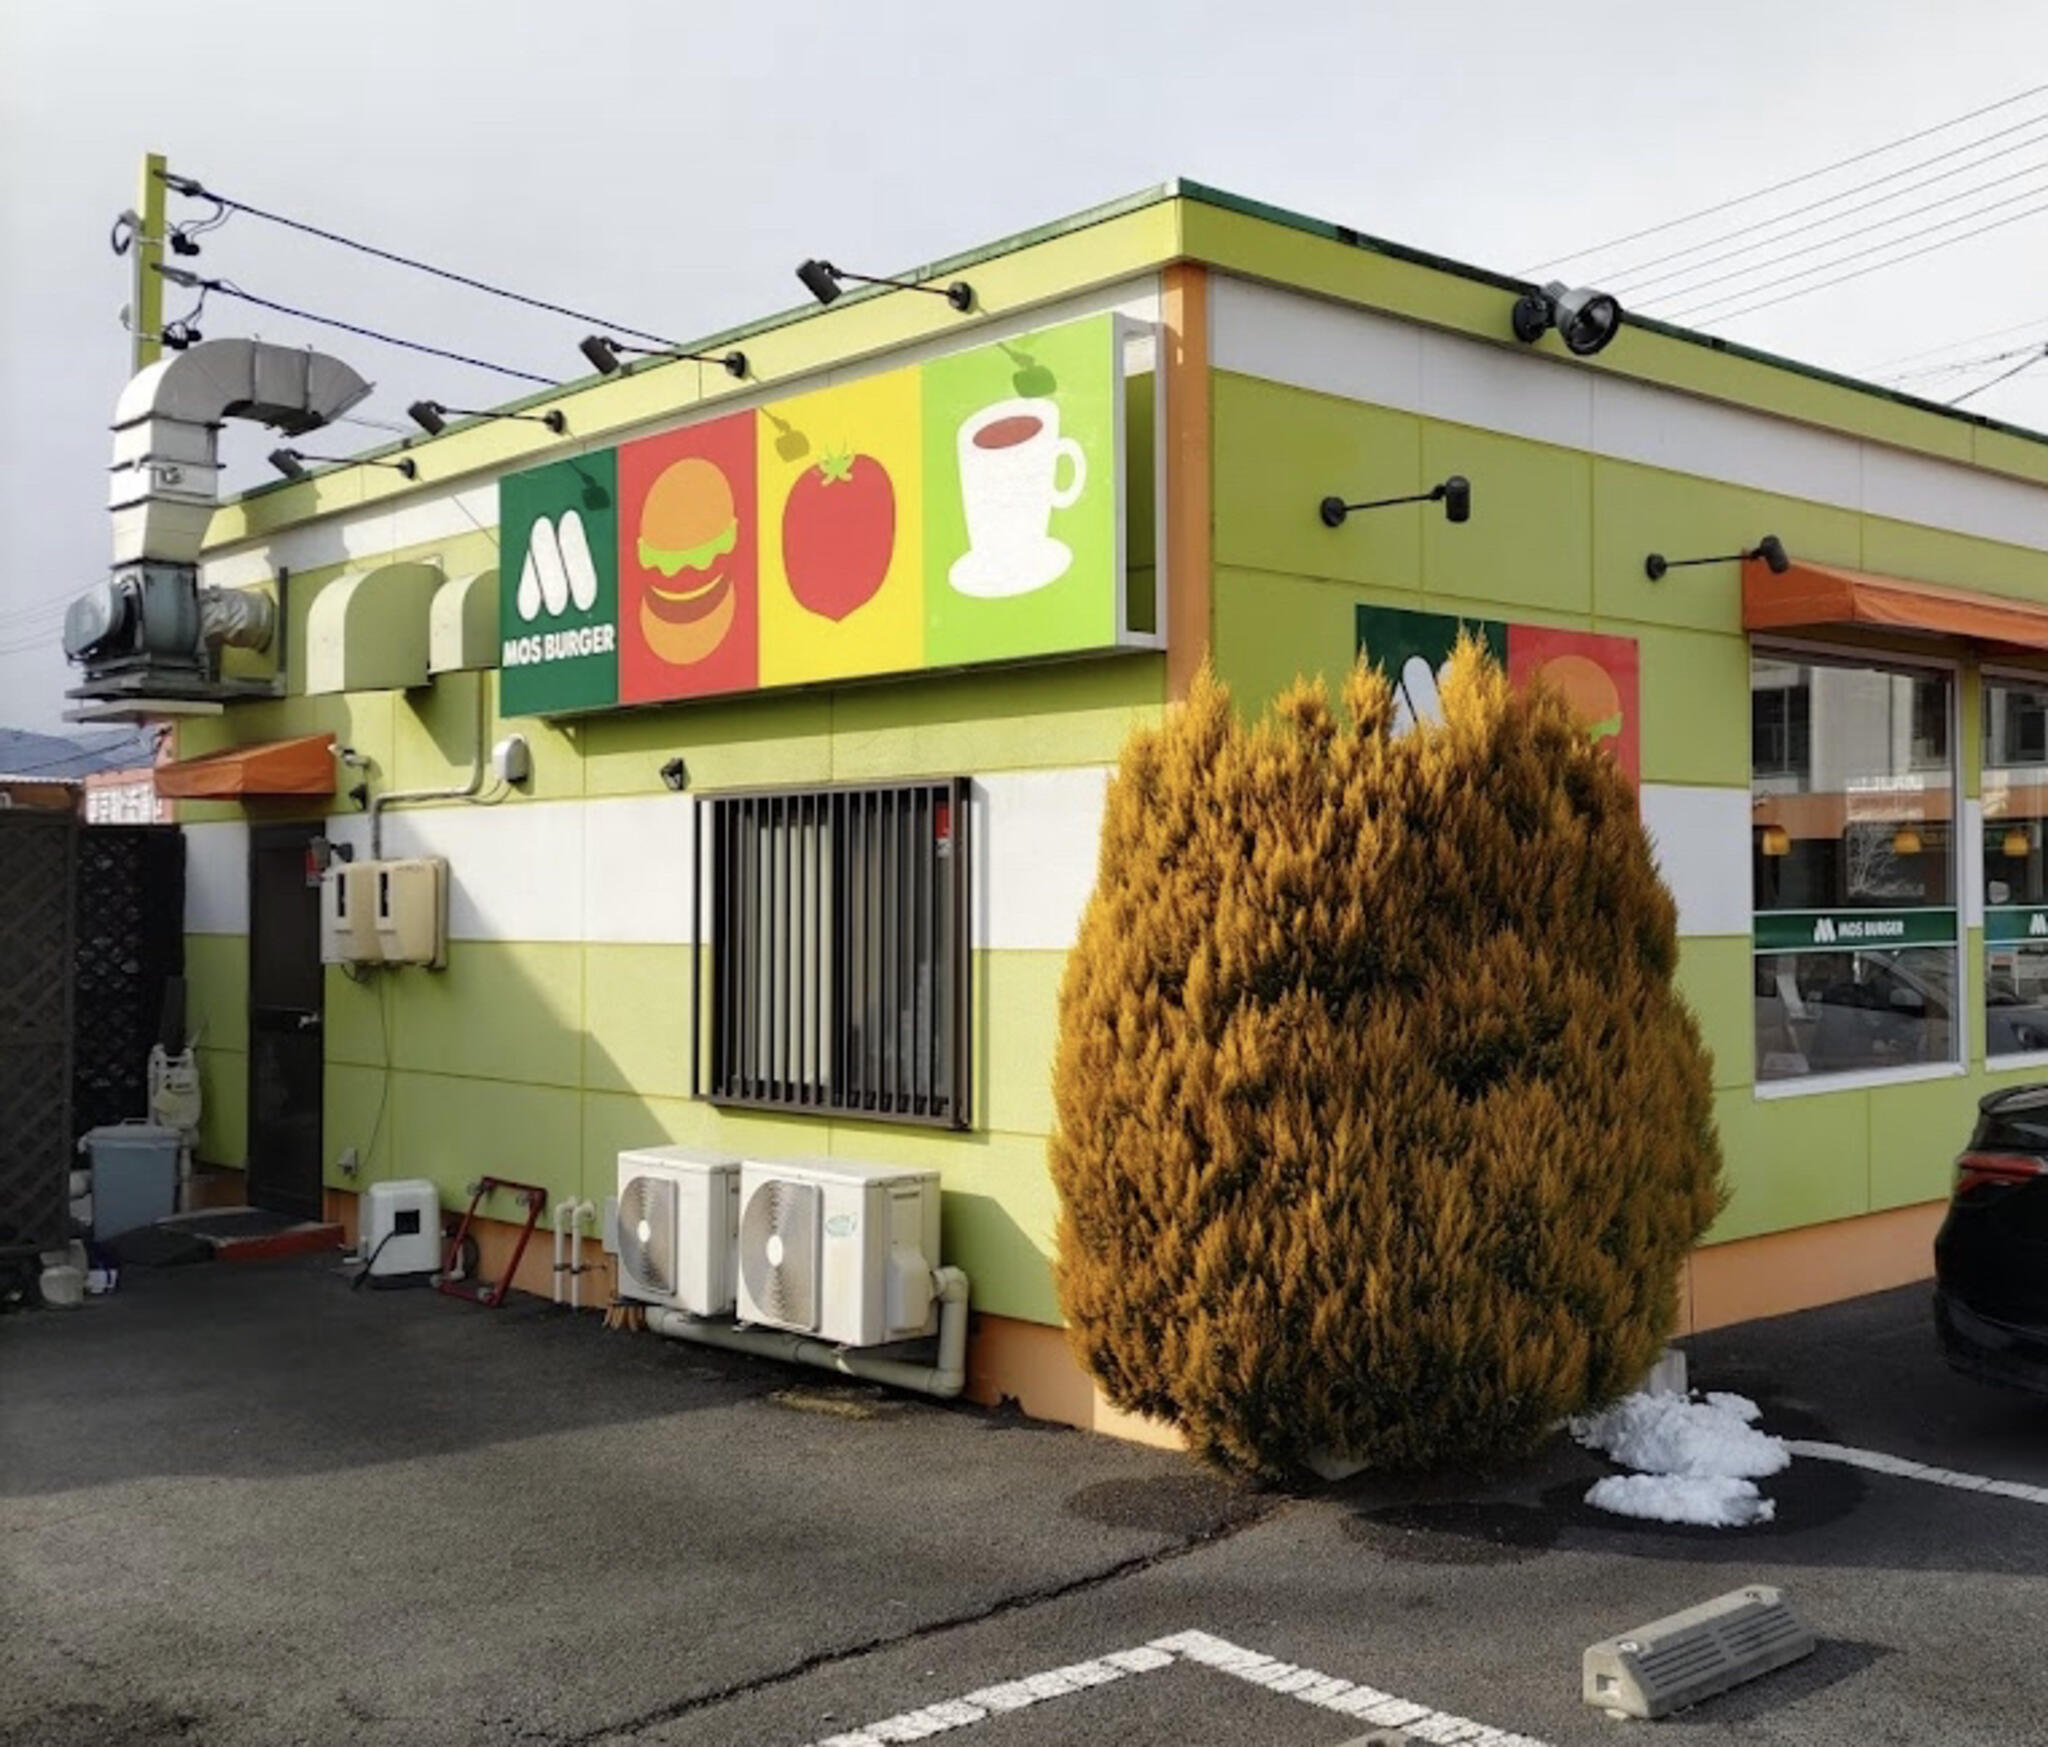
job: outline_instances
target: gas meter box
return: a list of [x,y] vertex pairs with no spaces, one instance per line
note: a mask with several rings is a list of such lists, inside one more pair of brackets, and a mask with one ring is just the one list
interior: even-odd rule
[[416,964],[438,969],[445,966],[447,890],[447,862],[438,858],[417,858],[368,864],[375,877],[376,932],[382,961],[388,964]]
[[379,963],[383,955],[378,929],[375,863],[332,862],[322,878],[321,907],[322,962],[329,964]]

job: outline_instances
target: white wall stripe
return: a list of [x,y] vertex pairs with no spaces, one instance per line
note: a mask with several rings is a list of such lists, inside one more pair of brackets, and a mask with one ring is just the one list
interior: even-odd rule
[[1212,356],[1216,368],[1498,432],[1959,533],[2048,550],[2048,488],[1572,364],[1530,349],[1512,349],[1231,276],[1216,275],[1211,290]]
[[1421,1741],[1471,1747],[1544,1747],[1543,1742],[1308,1668],[1285,1663],[1199,1630],[1189,1630],[1136,1648],[1018,1678],[822,1738],[812,1747],[877,1747],[944,1734],[1185,1661],[1366,1724],[1402,1729]]
[[[390,810],[383,819],[386,857],[439,856],[450,861],[450,936],[456,940],[687,945],[694,941],[694,806],[689,796],[666,795]],[[994,773],[975,782],[973,943],[980,949],[1065,951],[1073,945],[1093,885],[1110,768],[1089,765],[1049,771]],[[1746,935],[1750,930],[1749,795],[1745,789],[1644,784],[1641,804],[1662,874],[1678,902],[1680,935]],[[248,829],[241,823],[188,824],[186,931],[246,934]],[[368,818],[355,813],[329,820],[329,835],[368,855]]]
[[1943,1469],[1874,1451],[1825,1442],[1786,1439],[1786,1447],[1796,1456],[1828,1461],[1869,1471],[1961,1490],[2003,1497],[2036,1505],[2048,1505],[2048,1487]]
[[185,896],[184,931],[189,934],[246,935],[249,927],[248,882],[249,828],[240,820],[183,824],[185,844]]
[[1106,765],[1046,771],[993,774],[976,782],[974,943],[980,948],[1065,950],[1072,946],[1096,878],[1101,824],[1110,772]]
[[1653,843],[1659,870],[1678,904],[1680,936],[1748,935],[1752,922],[1751,796],[1747,788],[1645,784],[1640,791],[1642,816]]
[[[538,943],[602,942],[689,945],[694,939],[694,804],[691,796],[665,795],[392,809],[383,816],[385,857],[437,856],[450,863],[449,933],[456,940]],[[1064,950],[1072,945],[1093,883],[1109,769],[1092,766],[1047,771],[994,773],[975,782],[973,942],[979,949]],[[187,932],[247,933],[247,828],[240,824],[188,826]],[[369,853],[367,816],[351,814],[330,819],[327,833],[362,858]]]

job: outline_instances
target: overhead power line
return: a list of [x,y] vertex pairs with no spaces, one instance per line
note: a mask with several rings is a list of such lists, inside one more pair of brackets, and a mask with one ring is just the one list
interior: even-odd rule
[[1886,376],[1882,380],[1894,384],[1964,373],[2016,358],[2037,356],[2043,348],[2040,342],[2025,346],[1961,359]]
[[[1877,178],[1754,224],[1739,227],[1698,244],[1669,253],[1620,272],[1601,275],[1602,283],[1618,293],[1629,293],[1779,243],[1809,227],[1770,237],[1642,280],[1634,277],[1650,268],[1678,260],[1725,242],[1788,223],[1793,219],[1818,212],[1856,194],[1894,180],[1957,153],[1949,153],[1908,166],[1888,176]],[[2048,139],[2048,131],[2042,131],[1982,158],[1813,221],[1818,225],[1832,224],[1884,205],[1941,182],[1962,176]],[[1945,198],[1961,199],[1983,187],[1998,186],[1997,180],[1974,185]],[[2041,117],[2022,125],[2027,128],[2044,128]],[[1974,150],[1980,141],[1958,151]]]
[[[1691,297],[1711,287],[1768,272],[1792,260],[1832,249],[1981,192],[1973,188],[1845,233],[1784,252],[1765,261],[1709,277],[1668,292],[1633,301],[1646,308]],[[1933,232],[2034,197],[2048,190],[2038,184],[2000,200],[1836,258],[1812,269],[1818,271]],[[2040,176],[2048,165],[2038,165],[1985,185],[1992,188],[2023,176]],[[1732,293],[1727,301],[1747,294]]]
[[[1721,322],[1736,320],[1756,312],[1884,269],[2005,227],[2041,212],[2048,212],[2048,203],[2021,211],[1950,238],[1946,238],[1900,255],[1856,269],[1849,273],[1732,311],[1714,318]],[[1750,288],[1749,292],[1736,294],[1732,297],[1715,300],[1715,304],[1731,301],[1739,301],[1741,297],[1772,288],[1769,284]],[[1783,284],[1815,272],[1824,271],[1826,267],[1815,267],[1777,282]],[[1681,312],[1669,320],[1686,320],[1690,312]],[[1895,243],[1909,239],[1894,239]],[[1712,308],[1713,303],[1701,308]]]
[[1953,407],[2034,367],[2048,357],[2048,343],[2034,349],[2031,356],[1994,377],[1949,400],[1946,404]]
[[670,338],[518,292],[476,277],[446,269],[214,192],[193,178],[158,171],[165,183],[180,194],[211,201],[226,212],[238,212],[391,263],[507,300],[618,333],[656,341],[673,349],[680,344]]
[[1869,367],[1868,373],[1888,370],[1896,366],[1909,364],[2017,333],[2048,329],[2048,313],[2006,327],[1970,335],[1913,353],[1885,359]]
[[1520,271],[1524,278],[1567,261],[1577,260],[1654,235],[1815,180],[1998,111],[2048,91],[2048,83],[2032,87],[2004,99],[1820,167],[1651,226],[1535,264]]
[[322,315],[249,293],[227,280],[209,279],[158,263],[155,270],[175,283],[235,299],[317,325],[328,326],[392,346],[429,355],[549,387],[558,386],[554,379],[453,351],[399,337],[334,317]]

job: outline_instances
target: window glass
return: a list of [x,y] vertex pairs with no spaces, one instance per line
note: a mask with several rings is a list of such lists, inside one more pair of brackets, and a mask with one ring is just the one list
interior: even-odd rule
[[1987,679],[1984,686],[1982,795],[1984,820],[1982,853],[1986,943],[1985,990],[1987,1055],[1994,1056],[2048,1051],[2048,865],[2044,865],[2044,819],[2048,819],[2048,687]]
[[1758,1079],[1768,1081],[1950,1061],[1956,1054],[1956,855],[1952,677],[1944,673],[1900,667],[1812,661],[1757,652],[1752,659],[1752,863],[1756,958],[1754,995]]

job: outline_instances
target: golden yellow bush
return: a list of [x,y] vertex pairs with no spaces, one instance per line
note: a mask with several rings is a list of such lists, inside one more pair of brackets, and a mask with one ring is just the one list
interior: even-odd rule
[[1674,1328],[1681,1263],[1722,1204],[1708,1054],[1674,985],[1675,909],[1654,868],[1631,788],[1552,692],[1515,693],[1477,644],[1463,645],[1444,676],[1444,723],[1393,738],[1388,683],[1363,663],[1347,682],[1343,723],[1320,685],[1298,685],[1253,727],[1238,722],[1225,689],[1207,674],[1163,726],[1134,736],[1109,794],[1096,887],[1061,989],[1052,1170],[1060,1201],[1057,1285],[1076,1351],[1116,1405],[1178,1424],[1203,1455],[1236,1470],[1286,1476],[1319,1455],[1393,1469],[1521,1455],[1560,1419],[1632,1387]]

